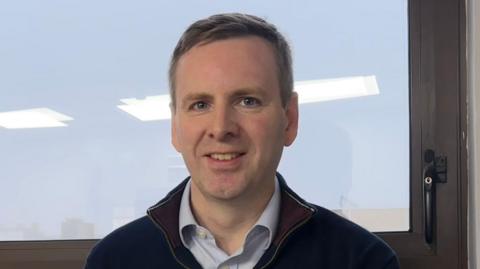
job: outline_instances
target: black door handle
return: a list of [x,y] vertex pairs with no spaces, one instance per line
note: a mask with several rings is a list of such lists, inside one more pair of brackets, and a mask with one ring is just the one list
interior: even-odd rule
[[425,241],[429,244],[431,244],[433,239],[433,220],[434,216],[433,211],[435,207],[434,204],[434,186],[432,177],[426,175],[423,182],[424,204],[424,217],[425,223],[424,227],[425,231]]
[[425,240],[428,245],[432,244],[434,235],[435,211],[435,199],[436,195],[435,190],[435,183],[447,183],[447,158],[444,156],[435,156],[435,152],[432,150],[426,150],[424,156],[424,166],[422,178],[423,182],[423,192],[424,226]]

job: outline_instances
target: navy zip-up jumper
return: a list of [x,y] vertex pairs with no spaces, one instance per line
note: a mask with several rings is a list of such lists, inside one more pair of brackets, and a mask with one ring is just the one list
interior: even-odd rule
[[[339,269],[398,269],[399,265],[395,253],[381,239],[355,224],[324,208],[307,203],[292,191],[286,184],[281,175],[277,173],[281,190],[281,205],[278,229],[272,243],[254,268],[276,268],[281,269],[304,268]],[[200,269],[201,267],[187,248],[183,246],[180,238],[178,225],[180,202],[188,178],[174,189],[163,199],[147,211],[147,216],[142,217],[114,231],[96,244],[92,250],[87,260],[85,269],[158,269],[162,268],[175,269]]]

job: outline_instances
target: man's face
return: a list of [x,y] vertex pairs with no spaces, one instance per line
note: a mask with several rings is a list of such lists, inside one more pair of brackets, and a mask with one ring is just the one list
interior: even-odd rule
[[273,48],[267,41],[257,37],[243,37],[218,41],[194,47],[181,57],[178,63],[176,73],[176,106],[172,120],[172,141],[174,146],[183,156],[192,178],[192,190],[197,189],[205,198],[225,200],[254,197],[273,187],[273,180],[284,146],[292,144],[296,136],[298,119],[298,102],[295,94],[286,107],[282,107],[277,68]]

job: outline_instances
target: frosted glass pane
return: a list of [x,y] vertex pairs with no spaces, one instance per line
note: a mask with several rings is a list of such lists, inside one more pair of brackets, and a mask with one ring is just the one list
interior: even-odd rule
[[[182,31],[194,20],[219,12],[245,12],[263,16],[278,26],[293,45],[296,87],[301,97],[301,120],[298,140],[286,150],[279,169],[291,187],[308,200],[331,209],[374,231],[409,230],[409,141],[407,1],[298,1],[197,1],[34,1],[4,1],[0,6],[0,158],[0,240],[34,240],[100,238],[115,228],[143,215],[148,207],[158,201],[187,175],[183,161],[170,144],[170,125],[168,110],[163,109],[168,86],[166,73],[170,54]],[[338,87],[337,95],[309,95],[308,88]],[[140,105],[158,107],[155,116],[144,112]]]

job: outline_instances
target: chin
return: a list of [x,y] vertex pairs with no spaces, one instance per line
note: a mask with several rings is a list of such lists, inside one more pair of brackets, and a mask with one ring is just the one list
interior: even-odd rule
[[235,199],[241,196],[247,192],[248,186],[248,181],[244,175],[240,175],[235,173],[210,173],[197,178],[201,180],[195,180],[196,186],[202,194],[206,197],[208,196],[212,198],[223,200],[228,200]]
[[241,196],[245,191],[243,186],[239,186],[238,182],[215,182],[215,184],[213,185],[207,186],[203,186],[207,188],[205,190],[204,188],[204,193],[216,199],[223,200],[233,200]]

